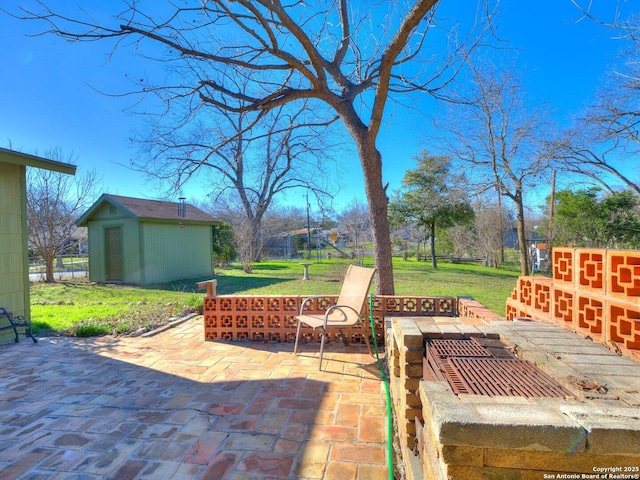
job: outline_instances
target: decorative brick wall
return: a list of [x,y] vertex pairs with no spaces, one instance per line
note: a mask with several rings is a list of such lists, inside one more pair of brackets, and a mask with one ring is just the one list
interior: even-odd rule
[[480,303],[475,300],[470,298],[460,297],[458,301],[458,317],[476,318],[487,322],[504,320],[504,318],[496,314]]
[[[297,327],[297,323],[294,317],[299,313],[304,296],[217,296],[213,294],[204,297],[204,328],[205,340],[240,340],[263,341],[294,342]],[[395,296],[375,296],[373,302],[374,325],[379,345],[384,343],[384,319],[385,315],[442,316],[456,317],[457,313],[457,297]],[[308,302],[305,312],[309,314],[322,314],[337,301],[338,295],[326,295]],[[346,328],[344,333],[350,343],[363,343],[361,328]],[[320,342],[320,334],[309,327],[303,326],[301,333],[307,341]],[[329,332],[329,341],[342,341],[341,333],[335,328]],[[365,305],[366,330],[369,334],[369,301]]]
[[555,248],[552,254],[552,278],[529,276],[519,277],[517,286],[506,303],[506,317],[511,320],[518,317],[529,317],[543,321],[558,323],[600,342],[604,343],[628,356],[640,358],[640,250],[619,250]]
[[[403,456],[406,479],[495,479],[596,478],[594,467],[640,466],[640,424],[635,386],[638,380],[635,363],[557,325],[534,322],[491,322],[485,325],[472,325],[463,317],[442,322],[414,317],[395,319],[387,325],[387,354],[391,375],[390,382],[400,448]],[[424,344],[427,339],[456,339],[470,338],[498,340],[518,351],[518,357],[536,364],[539,369],[566,388],[570,394],[564,397],[547,398],[533,394],[508,396],[455,393],[448,381],[436,380],[432,374],[425,375]],[[610,374],[616,378],[605,393],[586,390],[573,380],[587,378],[597,384],[604,384]],[[583,362],[575,363],[575,355],[567,352],[579,352]],[[602,373],[594,373],[595,365]]]

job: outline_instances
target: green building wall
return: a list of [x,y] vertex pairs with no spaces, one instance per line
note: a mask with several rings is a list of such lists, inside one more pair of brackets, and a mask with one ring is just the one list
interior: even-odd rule
[[92,282],[107,283],[106,229],[117,227],[121,228],[122,262],[122,283],[145,284],[165,282],[177,279],[209,275],[213,273],[212,246],[212,224],[195,223],[191,224],[177,221],[141,220],[131,217],[129,213],[109,204],[104,204],[95,211],[87,222],[88,231],[89,277]]
[[186,224],[181,228],[178,223],[156,223],[146,222],[141,224],[141,241],[142,275],[143,283],[155,283],[168,281],[176,279],[209,275],[213,273],[212,258],[212,225],[192,224]]
[[[23,315],[30,319],[29,298],[28,261],[26,215],[26,193],[24,189],[26,181],[26,168],[20,165],[8,164],[0,162],[0,210],[3,214],[0,224],[0,306],[10,308],[15,315]],[[0,334],[0,344],[13,342],[15,338],[13,330],[2,330]]]

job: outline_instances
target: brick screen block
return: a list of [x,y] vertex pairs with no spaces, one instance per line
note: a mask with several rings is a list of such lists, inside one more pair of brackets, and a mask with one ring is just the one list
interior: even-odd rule
[[300,304],[302,300],[300,297],[283,297],[279,298],[274,298],[268,308],[268,311],[280,311],[274,306],[280,306],[281,310],[288,313],[298,314],[300,309]]
[[437,315],[442,316],[455,316],[457,309],[456,305],[458,300],[454,297],[437,297]]
[[606,286],[606,250],[598,249],[576,249],[575,254],[576,262],[575,266],[576,282],[575,289],[582,290],[592,291],[600,294],[605,294]]
[[253,299],[250,297],[233,297],[233,311],[238,312],[248,313],[250,310],[250,302],[251,304]]
[[514,320],[515,318],[528,316],[525,310],[522,306],[517,300],[513,299],[507,299],[506,304],[505,310],[506,320]]
[[640,303],[640,251],[626,250],[608,250],[607,254],[608,276],[607,295],[627,301]]
[[554,284],[553,289],[553,309],[551,317],[554,322],[561,324],[569,328],[573,328],[574,322],[574,315],[575,309],[574,304],[576,295],[574,289],[562,287]]
[[402,312],[401,298],[390,296],[389,297],[385,297],[381,299],[382,310],[385,315],[390,314],[398,314]]
[[295,340],[297,329],[297,321],[293,315],[285,314],[282,319],[283,325],[283,341],[290,342],[294,342]]
[[422,298],[419,305],[418,314],[425,315],[438,315],[438,298]]
[[533,290],[532,303],[533,309],[537,312],[549,314],[551,310],[553,280],[545,277],[533,277]]
[[[281,342],[286,341],[287,335],[287,331],[284,320],[285,315],[278,313],[270,313],[265,316],[264,330],[262,336],[268,341],[274,341]],[[292,334],[295,341],[295,333]]]
[[212,296],[214,297],[207,297],[209,296],[203,298],[203,311],[207,312],[216,311],[219,309],[217,307],[218,303],[218,297]]
[[421,311],[421,304],[420,300],[414,297],[405,297],[407,298],[402,298],[400,304],[400,308],[402,313],[409,313],[418,315]]
[[266,308],[267,298],[265,297],[248,297],[249,306],[248,307],[250,312],[264,312]]
[[555,247],[552,252],[553,264],[553,275],[552,277],[555,283],[574,286],[574,255],[575,249],[569,248]]
[[607,340],[614,342],[622,348],[635,351],[640,351],[640,305],[626,302],[619,301],[614,299],[607,300],[608,320],[608,336]]
[[[384,345],[385,340],[385,336],[384,332],[385,328],[384,316],[374,313],[374,328],[376,332],[376,338],[378,345]],[[369,318],[367,315],[366,320],[367,326],[367,330],[370,334]]]
[[605,301],[604,297],[597,298],[595,295],[583,294],[578,292],[575,311],[575,327],[576,331],[584,333],[588,335],[596,341],[604,342],[606,333],[605,322]]
[[205,340],[216,340],[219,338],[218,333],[218,315],[206,312],[203,314],[204,322]]
[[529,276],[520,276],[517,283],[518,293],[518,299],[521,304],[525,306],[531,306],[533,302],[532,298],[533,296],[533,277]]

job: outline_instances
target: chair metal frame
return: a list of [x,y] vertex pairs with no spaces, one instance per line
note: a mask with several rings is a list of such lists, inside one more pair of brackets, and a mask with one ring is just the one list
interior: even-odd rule
[[[302,323],[315,329],[322,329],[319,363],[319,370],[321,370],[326,333],[327,327],[337,327],[342,333],[342,328],[360,325],[364,333],[364,337],[369,353],[373,355],[368,337],[361,316],[365,303],[376,269],[350,265],[346,272],[337,304],[329,307],[323,315],[305,314],[305,305],[311,300],[324,297],[315,295],[305,298],[301,304],[300,313],[296,318],[298,323],[294,348],[294,353],[298,354],[298,345]],[[343,339],[346,345],[346,338],[343,333]]]

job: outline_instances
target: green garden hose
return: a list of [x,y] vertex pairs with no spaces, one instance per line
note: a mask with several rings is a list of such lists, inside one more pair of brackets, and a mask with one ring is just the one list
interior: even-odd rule
[[369,316],[372,340],[374,345],[377,365],[383,381],[386,396],[387,412],[387,460],[389,468],[389,480],[394,480],[393,469],[393,427],[392,406],[390,392],[389,381],[384,369],[380,360],[375,332],[373,309],[374,294],[370,294],[369,305]]

